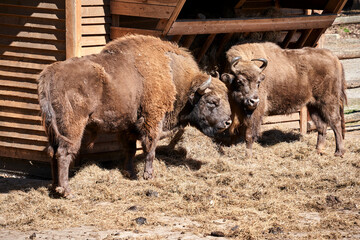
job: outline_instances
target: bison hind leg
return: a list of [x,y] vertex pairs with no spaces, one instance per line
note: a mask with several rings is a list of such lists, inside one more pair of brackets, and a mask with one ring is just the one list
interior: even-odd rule
[[308,106],[308,110],[311,118],[315,125],[318,133],[317,142],[316,148],[318,153],[322,155],[325,152],[323,152],[326,145],[327,125],[326,123],[321,115],[321,111],[317,108],[313,106]]

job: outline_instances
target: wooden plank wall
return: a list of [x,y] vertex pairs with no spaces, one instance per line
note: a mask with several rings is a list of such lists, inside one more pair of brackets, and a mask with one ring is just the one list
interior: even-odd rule
[[36,80],[38,75],[45,66],[59,60],[65,60],[65,6],[64,1],[54,0],[0,0],[0,156],[11,157],[42,161],[49,161],[44,150],[47,143],[47,139],[42,126],[39,111]]
[[82,32],[81,45],[81,55],[86,55],[100,52],[103,47],[110,39],[110,26],[111,22],[110,9],[110,0],[82,0],[81,13]]
[[[67,59],[67,39],[71,39],[66,29],[66,17],[70,16],[66,9],[77,4],[63,0],[0,0],[0,157],[18,158],[44,162],[49,162],[50,160],[45,151],[47,144],[47,139],[42,124],[39,110],[36,79],[41,71],[48,65],[57,61],[61,61]],[[81,21],[81,37],[80,44],[71,48],[77,48],[81,46],[80,54],[75,54],[79,49],[71,49],[73,53],[68,57],[95,53],[99,52],[109,40],[111,18],[109,10],[109,0],[82,0],[81,9],[81,15],[77,16]],[[120,155],[120,148],[115,134],[106,134],[98,137],[93,148],[88,150],[84,143],[78,157],[75,162],[75,167],[84,160],[104,158],[109,159],[118,159]],[[83,142],[87,143],[88,138],[86,133]],[[71,16],[76,17],[76,12]]]

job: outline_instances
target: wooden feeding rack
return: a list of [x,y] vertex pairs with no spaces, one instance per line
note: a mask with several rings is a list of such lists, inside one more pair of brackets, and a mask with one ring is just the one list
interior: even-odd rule
[[[281,36],[277,41],[282,47],[295,48],[306,46],[316,46],[319,37],[332,23],[347,0],[243,0],[215,1],[193,0],[4,0],[0,0],[0,158],[1,168],[6,168],[5,158],[9,161],[14,158],[49,163],[49,159],[45,151],[47,141],[41,122],[37,97],[37,87],[36,80],[42,69],[49,64],[72,57],[100,52],[104,45],[111,40],[129,33],[149,34],[173,41],[191,50],[200,63],[213,46],[217,44],[217,55],[225,51],[226,46],[235,34],[240,33],[248,34],[258,32],[281,31]],[[82,148],[81,153],[76,161],[80,162],[84,159],[119,159],[120,150],[115,135],[107,134],[99,137],[93,149]],[[263,17],[255,14],[269,8],[274,8],[281,12],[281,16]],[[302,112],[287,117],[285,122],[303,122],[300,115],[307,116]],[[264,122],[271,124],[279,117],[272,117]],[[195,45],[200,38],[201,45]],[[306,131],[306,127],[302,127],[302,132]]]

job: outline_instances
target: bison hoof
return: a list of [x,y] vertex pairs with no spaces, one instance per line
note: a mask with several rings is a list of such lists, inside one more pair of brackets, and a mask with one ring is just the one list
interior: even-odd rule
[[76,196],[72,194],[70,190],[66,189],[63,187],[56,187],[54,192],[54,194],[58,197],[69,199],[74,199],[75,197]]
[[321,156],[325,154],[323,150],[321,149],[317,149],[317,154],[319,154]]
[[346,151],[344,149],[342,150],[337,150],[334,155],[338,157],[343,157],[343,155],[344,155]]
[[124,176],[125,177],[132,180],[136,180],[137,178],[137,174],[136,176],[135,171],[129,170],[125,170],[127,171],[122,171],[122,172]]
[[145,180],[152,179],[153,177],[153,176],[152,172],[146,172],[145,170],[143,177]]
[[252,150],[246,150],[245,155],[246,158],[252,159]]

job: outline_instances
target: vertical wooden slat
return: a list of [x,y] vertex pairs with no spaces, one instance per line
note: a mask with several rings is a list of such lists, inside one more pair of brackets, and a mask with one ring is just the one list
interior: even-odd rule
[[179,0],[179,1],[173,12],[170,17],[163,31],[163,36],[166,36],[172,25],[174,23],[178,16],[185,3],[186,0]]
[[182,37],[182,35],[174,35],[173,37],[172,35],[171,41],[174,42],[178,43]]
[[195,39],[197,35],[187,35],[185,38],[183,44],[182,42],[182,46],[186,48],[190,48],[191,45]]
[[200,62],[202,58],[205,54],[208,49],[214,40],[216,36],[216,34],[212,34],[210,35],[209,35],[204,44],[203,45],[203,46],[200,52],[197,57],[197,61]]
[[285,48],[287,48],[292,38],[296,32],[296,30],[292,30],[288,31],[288,32],[285,38],[282,43],[282,47]]
[[300,132],[301,134],[305,134],[307,133],[308,111],[306,106],[305,106],[300,109]]
[[296,44],[297,49],[298,48],[302,48],[304,45],[306,41],[310,35],[312,33],[313,29],[307,29],[303,31],[301,35]]
[[119,15],[113,15],[111,16],[112,20],[112,26],[115,27],[119,27]]
[[65,5],[66,3],[66,9],[65,7],[66,15],[66,58],[69,58],[77,56],[81,56],[81,0],[66,0]]
[[227,43],[228,43],[234,34],[235,33],[227,33],[229,34],[225,34],[225,35],[221,41],[219,45],[219,49],[218,47],[216,54],[216,57],[219,57],[223,52]]
[[237,9],[243,6],[246,1],[247,0],[240,0],[235,6],[234,8]]

